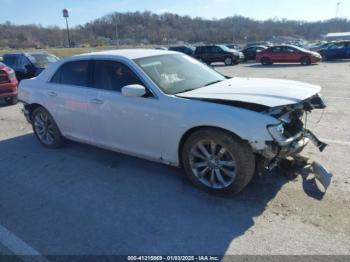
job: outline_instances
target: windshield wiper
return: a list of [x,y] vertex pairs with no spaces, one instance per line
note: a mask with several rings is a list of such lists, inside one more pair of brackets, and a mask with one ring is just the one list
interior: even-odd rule
[[212,85],[216,83],[222,82],[224,80],[218,80],[211,82],[203,86],[207,86]]

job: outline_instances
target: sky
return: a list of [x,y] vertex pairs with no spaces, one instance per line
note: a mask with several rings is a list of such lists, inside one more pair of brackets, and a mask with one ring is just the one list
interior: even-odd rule
[[350,19],[350,0],[161,0],[52,0],[0,0],[0,23],[7,21],[16,24],[40,24],[44,26],[56,25],[62,27],[66,26],[62,15],[62,9],[67,8],[70,12],[69,22],[71,26],[81,25],[108,14],[116,11],[120,12],[149,11],[160,14],[166,12],[175,13],[181,15],[188,15],[192,17],[200,17],[208,19],[221,18],[236,15],[241,15],[259,20],[263,20],[271,18],[283,18],[308,21],[324,20],[336,17],[337,3],[340,3],[339,8],[338,17],[346,18]]

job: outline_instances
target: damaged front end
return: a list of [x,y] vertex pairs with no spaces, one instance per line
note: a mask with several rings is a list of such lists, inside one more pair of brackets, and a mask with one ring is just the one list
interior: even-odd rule
[[[260,164],[265,171],[270,171],[275,167],[283,160],[289,158],[293,159],[299,163],[300,158],[298,154],[302,151],[309,142],[312,142],[322,153],[327,146],[327,144],[319,140],[311,131],[307,129],[307,117],[310,112],[315,109],[325,109],[326,105],[323,100],[318,94],[299,103],[290,105],[276,107],[269,109],[263,112],[280,120],[280,124],[276,125],[271,125],[267,127],[270,134],[273,139],[272,141],[267,141],[263,151],[258,153],[263,156],[263,160]],[[318,179],[326,190],[329,185],[331,175],[324,167],[320,168],[320,164],[313,163],[309,163],[306,160],[305,166],[310,165],[318,168],[312,168],[316,179]]]

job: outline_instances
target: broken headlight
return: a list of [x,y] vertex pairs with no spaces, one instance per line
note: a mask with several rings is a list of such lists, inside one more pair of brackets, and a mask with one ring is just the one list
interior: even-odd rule
[[271,125],[267,126],[267,128],[270,134],[275,141],[283,141],[285,140],[284,133],[284,128],[283,123],[281,123],[277,125]]

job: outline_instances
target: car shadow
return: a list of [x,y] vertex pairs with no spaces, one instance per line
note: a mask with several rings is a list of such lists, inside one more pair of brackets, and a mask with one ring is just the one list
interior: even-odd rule
[[306,68],[311,67],[319,65],[318,64],[304,65],[299,64],[301,63],[288,63],[284,64],[280,63],[271,65],[263,65],[259,63],[255,63],[253,64],[246,64],[245,67],[254,68],[282,68],[295,67]]
[[0,209],[0,219],[3,226],[44,255],[85,254],[101,255],[112,254],[154,254],[208,254],[223,255],[233,240],[242,235],[254,225],[254,218],[259,217],[265,210],[268,202],[273,199],[288,179],[280,174],[272,174],[268,176],[256,177],[242,193],[234,197],[219,197],[201,191],[193,187],[179,169],[156,163],[72,142],[58,150],[45,149],[37,141],[32,133],[0,142]]
[[4,99],[0,98],[0,108],[8,107],[12,106],[16,106],[14,105],[10,105],[5,102]]
[[323,61],[323,63],[334,63],[332,64],[340,63],[338,64],[342,63],[341,64],[345,63],[349,63],[350,61],[350,59],[340,59],[336,60],[331,60]]

